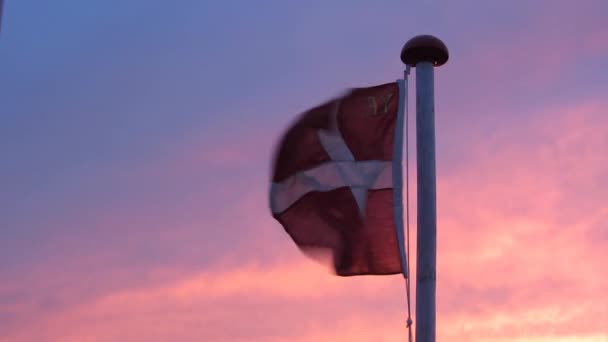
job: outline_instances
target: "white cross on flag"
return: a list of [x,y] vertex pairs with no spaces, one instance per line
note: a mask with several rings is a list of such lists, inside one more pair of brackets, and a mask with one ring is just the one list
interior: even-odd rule
[[401,273],[405,264],[403,244],[401,168],[402,137],[404,98],[401,81],[372,87],[353,89],[345,96],[329,101],[302,114],[288,130],[281,140],[275,155],[270,193],[270,205],[273,216],[282,224],[286,231],[303,251],[328,251],[332,257],[335,271],[340,276]]

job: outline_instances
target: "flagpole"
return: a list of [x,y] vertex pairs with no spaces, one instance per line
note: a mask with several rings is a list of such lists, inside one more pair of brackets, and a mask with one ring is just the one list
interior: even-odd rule
[[444,43],[436,37],[425,35],[421,35],[413,38],[406,43],[401,52],[401,59],[405,64],[416,68],[416,137],[417,159],[417,215],[418,219],[417,240],[416,309],[416,342],[435,342],[436,303],[435,299],[436,287],[436,186],[435,153],[434,100],[434,68],[445,64],[448,59],[448,50]]

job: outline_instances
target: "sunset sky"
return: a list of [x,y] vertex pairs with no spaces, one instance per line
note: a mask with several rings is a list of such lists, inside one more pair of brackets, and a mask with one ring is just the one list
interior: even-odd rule
[[51,341],[205,341],[216,342],[406,341],[406,304],[403,279],[399,276],[341,278],[303,255],[270,214],[267,197],[272,149],[289,123],[299,113],[353,87],[365,87],[395,81],[404,71],[398,55],[404,43],[415,35],[429,33],[443,39],[450,51],[450,61],[435,72],[438,221],[437,341],[540,342],[608,342],[608,4],[608,0],[426,1],[396,0],[231,1],[159,0],[92,1],[65,0],[47,1],[6,0],[0,40],[0,342]]

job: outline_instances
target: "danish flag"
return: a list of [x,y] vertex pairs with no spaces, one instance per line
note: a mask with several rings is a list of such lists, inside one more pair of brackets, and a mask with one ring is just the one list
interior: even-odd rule
[[332,258],[335,272],[340,276],[405,273],[405,256],[403,243],[402,196],[402,157],[404,92],[402,82],[398,81],[373,87],[353,89],[345,95],[327,102],[303,113],[287,131],[281,140],[275,153],[270,190],[270,207],[273,216],[303,251],[327,251]]

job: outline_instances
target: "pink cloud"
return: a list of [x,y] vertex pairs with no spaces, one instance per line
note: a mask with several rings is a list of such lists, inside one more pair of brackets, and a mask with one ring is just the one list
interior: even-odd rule
[[[439,182],[438,340],[480,341],[604,341],[608,336],[606,331],[608,279],[602,275],[605,246],[594,237],[602,235],[607,217],[605,190],[593,188],[607,171],[608,164],[603,157],[608,126],[601,117],[608,107],[604,101],[550,110],[553,120],[530,120],[527,126],[507,126],[494,134],[492,140],[475,145],[466,157],[469,166],[442,175]],[[257,262],[250,249],[246,251],[252,260],[243,264],[230,257],[205,269],[161,270],[142,281],[129,281],[130,286],[116,286],[129,277],[125,272],[104,273],[95,280],[101,288],[113,284],[109,290],[81,294],[86,282],[73,275],[62,282],[52,281],[61,294],[56,305],[43,305],[44,298],[1,304],[0,313],[13,317],[4,321],[2,338],[7,341],[52,340],[73,341],[108,341],[117,340],[244,341],[253,339],[267,341],[393,341],[404,339],[405,301],[403,281],[398,277],[339,278],[330,275],[327,270],[301,255],[257,203],[261,189],[247,190],[235,205],[250,218],[248,225],[254,232],[251,243],[269,247],[281,261]],[[178,244],[189,236],[190,228],[161,237],[165,241]],[[2,286],[4,292],[15,291],[23,284],[16,282]],[[47,279],[62,279],[60,270],[48,270]],[[547,118],[549,113],[530,113],[531,118]],[[225,222],[224,228],[239,224],[238,220]],[[39,282],[39,276],[27,281]]]
[[439,275],[443,282],[439,283],[440,312],[467,316],[472,323],[467,323],[473,337],[486,334],[504,337],[508,330],[564,335],[575,332],[591,334],[606,333],[605,320],[608,316],[608,303],[601,294],[608,290],[608,280],[600,274],[607,254],[604,249],[589,239],[589,232],[595,232],[608,217],[605,208],[608,192],[597,187],[608,170],[608,163],[601,157],[608,142],[608,124],[601,117],[608,107],[607,103],[593,103],[586,105],[551,110],[550,115],[532,112],[530,116],[543,119],[529,121],[527,126],[507,127],[494,135],[494,139],[474,147],[470,167],[440,180]]

